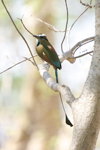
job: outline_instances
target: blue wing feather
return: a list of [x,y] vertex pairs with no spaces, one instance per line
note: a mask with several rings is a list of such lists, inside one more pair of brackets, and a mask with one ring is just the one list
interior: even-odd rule
[[[61,69],[61,64],[57,54],[56,54],[57,53],[52,50],[48,48],[48,46],[44,46],[44,49],[43,50],[46,55],[51,61],[53,63],[56,68]],[[51,47],[51,48],[53,48]],[[51,45],[50,45],[51,46]]]

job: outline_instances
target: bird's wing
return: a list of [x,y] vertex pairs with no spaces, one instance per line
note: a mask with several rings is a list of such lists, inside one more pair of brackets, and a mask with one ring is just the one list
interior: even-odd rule
[[60,69],[61,68],[61,64],[56,52],[55,52],[54,48],[50,45],[45,45],[43,50],[46,55],[51,61],[55,66],[55,67]]

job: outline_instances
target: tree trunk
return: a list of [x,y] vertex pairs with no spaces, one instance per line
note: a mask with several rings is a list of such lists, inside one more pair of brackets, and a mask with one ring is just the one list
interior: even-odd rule
[[96,0],[95,9],[95,13],[96,23],[95,21],[96,26],[95,35],[96,33],[95,39],[95,43],[94,52],[93,56],[89,73],[87,80],[84,86],[83,91],[80,97],[72,102],[71,107],[72,107],[74,122],[74,128],[72,141],[71,145],[70,150],[94,150],[99,132],[100,124],[100,1],[98,0]]

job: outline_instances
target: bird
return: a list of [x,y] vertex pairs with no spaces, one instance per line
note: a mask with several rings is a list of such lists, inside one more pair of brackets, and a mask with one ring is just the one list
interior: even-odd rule
[[58,78],[57,69],[61,69],[61,63],[55,50],[48,40],[45,34],[42,34],[38,35],[32,35],[37,39],[36,50],[37,54],[45,61],[52,65],[55,70],[56,80],[57,84],[58,82]]
[[[57,54],[55,50],[51,44],[50,43],[45,34],[34,35],[33,33],[33,37],[35,37],[37,41],[36,47],[36,51],[40,58],[41,58],[45,61],[49,63],[51,65],[52,65],[55,70],[56,81],[58,84],[58,76],[57,69],[61,69],[61,64],[60,59],[59,59]],[[69,119],[68,118],[66,114],[66,123],[72,127],[73,126]]]

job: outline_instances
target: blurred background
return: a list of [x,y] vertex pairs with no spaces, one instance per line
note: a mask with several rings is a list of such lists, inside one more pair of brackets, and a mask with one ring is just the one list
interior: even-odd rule
[[[65,124],[65,118],[59,98],[59,94],[55,92],[48,88],[36,69],[30,62],[26,61],[27,62],[22,63],[7,71],[0,75],[0,150],[52,150],[64,150],[68,149],[71,143],[73,128],[71,128]],[[64,0],[6,0],[4,1],[18,28],[28,42],[31,49],[34,55],[36,54],[35,48],[36,42],[34,38],[24,29],[21,23],[17,18],[21,18],[24,14],[23,20],[24,24],[31,32],[35,34],[42,33],[46,34],[50,42],[54,47],[59,56],[61,53],[61,44],[64,34],[63,32],[55,32],[51,31],[48,27],[34,18],[35,17],[39,18],[44,21],[54,26],[60,30],[64,30],[66,22],[66,9]],[[6,69],[24,59],[23,57],[30,57],[30,54],[28,50],[26,45],[15,29],[4,8],[0,0],[0,72]],[[78,58],[74,64],[70,64],[67,60],[62,63],[62,70],[59,71],[59,79],[60,83],[69,86],[71,90],[75,97],[77,97],[80,95],[87,77],[92,57],[93,56],[87,55],[81,58]],[[66,37],[63,47],[65,53],[69,48],[70,44],[70,49],[78,42],[84,39],[95,35],[95,17],[94,8],[87,11],[75,24],[71,32],[70,37],[70,43],[68,46]],[[81,5],[79,0],[69,0],[68,3],[69,14],[69,18],[68,29],[79,15],[85,10],[85,6]],[[80,55],[86,52],[93,50],[94,43],[92,42],[81,47],[77,52],[76,55]],[[73,122],[73,118],[71,110],[69,106],[64,102],[65,107],[68,115],[71,121]],[[54,71],[51,66],[49,72],[55,81],[55,75]],[[36,57],[36,61],[38,64],[43,63],[40,58]],[[100,149],[100,136],[97,142],[97,149]],[[89,0],[85,0],[84,2],[89,3]]]

